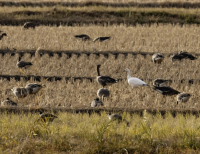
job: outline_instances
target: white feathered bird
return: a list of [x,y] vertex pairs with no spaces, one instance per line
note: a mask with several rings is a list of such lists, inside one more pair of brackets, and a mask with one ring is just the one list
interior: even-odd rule
[[130,72],[131,71],[127,68],[124,70],[128,72],[127,78],[128,80],[128,84],[133,88],[140,86],[148,86],[146,83],[138,78],[134,77],[131,77]]

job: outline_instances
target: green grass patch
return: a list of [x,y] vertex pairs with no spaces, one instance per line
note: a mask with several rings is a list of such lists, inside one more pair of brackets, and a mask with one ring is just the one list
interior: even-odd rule
[[179,114],[175,119],[169,113],[164,118],[158,113],[154,116],[145,112],[143,118],[138,115],[131,115],[127,113],[123,112],[123,118],[130,122],[130,127],[127,127],[125,123],[119,123],[115,121],[109,121],[106,113],[102,111],[101,116],[95,113],[91,115],[85,114],[58,113],[58,118],[51,124],[44,124],[40,122],[36,122],[39,117],[38,114],[19,115],[9,114],[5,113],[1,115],[0,126],[0,151],[6,153],[14,152],[15,153],[54,153],[58,152],[77,153],[128,153],[169,153],[173,152],[174,153],[188,150],[195,151],[199,150],[200,146],[200,118],[196,118],[195,116],[189,115],[184,116]]

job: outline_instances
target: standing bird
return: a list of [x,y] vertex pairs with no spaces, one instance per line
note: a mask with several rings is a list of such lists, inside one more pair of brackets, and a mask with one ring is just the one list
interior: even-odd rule
[[123,120],[127,125],[128,128],[129,126],[129,122],[125,119],[122,120],[122,116],[118,114],[113,114],[109,113],[108,116],[109,120],[114,121],[122,122]]
[[26,85],[25,88],[28,94],[35,94],[41,90],[41,88],[45,87],[45,85],[43,85],[35,83],[30,83]]
[[98,37],[94,39],[93,42],[99,41],[102,42],[110,39],[110,37]]
[[11,89],[14,94],[17,98],[24,98],[28,95],[26,89],[22,87],[18,88],[20,87],[13,87],[15,88]]
[[7,99],[1,102],[1,106],[17,106],[17,103],[14,102],[8,98]]
[[97,96],[103,100],[104,100],[104,97],[109,97],[110,93],[108,89],[104,88],[102,88],[97,91]]
[[155,53],[154,55],[153,53],[152,59],[154,63],[158,63],[159,64],[164,60],[164,56],[160,53]]
[[7,35],[6,33],[2,33],[0,36],[0,40],[2,40],[4,36],[8,36]]
[[97,74],[98,74],[97,78],[97,82],[104,87],[104,86],[111,85],[115,83],[116,83],[118,82],[114,79],[108,76],[100,76],[100,72],[99,69],[101,66],[102,65],[97,65]]
[[153,82],[153,86],[162,87],[162,86],[166,86],[170,81],[170,80],[159,79],[155,79]]
[[97,98],[93,100],[91,104],[91,107],[97,107],[105,105],[102,103],[103,102],[98,99],[100,98]]
[[188,59],[193,60],[198,59],[195,57],[191,54],[190,54],[187,52],[180,51],[180,53],[174,54],[171,59],[172,61],[172,62],[176,60],[182,61],[180,60],[184,59]]
[[75,35],[74,37],[81,39],[83,40],[81,41],[86,41],[91,39],[88,35],[84,34],[80,34],[82,35]]
[[49,113],[43,113],[41,110],[40,112],[40,118],[37,120],[40,121],[41,119],[42,122],[47,123],[53,122],[54,119],[58,118],[58,117]]
[[36,24],[32,22],[26,22],[23,26],[24,30],[26,28],[27,29],[31,28],[35,29]]
[[21,57],[19,57],[18,60],[17,64],[15,65],[19,68],[25,68],[25,69],[31,66],[33,64],[30,62],[21,61]]
[[180,102],[187,102],[191,96],[189,93],[181,93],[177,95],[177,104]]
[[172,88],[168,86],[162,87],[153,86],[153,89],[157,91],[163,95],[170,95],[168,96],[176,95],[180,93],[179,91],[175,90]]
[[127,71],[128,75],[127,77],[128,81],[128,84],[133,88],[140,86],[148,86],[145,82],[139,79],[140,78],[131,77],[130,72],[131,71],[127,68],[124,70]]

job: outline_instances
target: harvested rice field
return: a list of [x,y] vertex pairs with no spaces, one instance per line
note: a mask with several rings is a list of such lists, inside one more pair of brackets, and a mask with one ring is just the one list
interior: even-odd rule
[[[0,108],[0,153],[6,154],[15,153],[23,154],[58,153],[85,154],[89,153],[110,154],[149,153],[199,153],[200,149],[199,133],[200,91],[199,53],[200,44],[199,27],[200,21],[199,2],[195,0],[190,2],[186,1],[137,0],[119,1],[108,0],[100,1],[89,1],[79,0],[73,1],[65,0],[19,1],[0,1],[0,14],[2,18],[0,22]],[[167,84],[152,84],[157,79],[169,80]]]

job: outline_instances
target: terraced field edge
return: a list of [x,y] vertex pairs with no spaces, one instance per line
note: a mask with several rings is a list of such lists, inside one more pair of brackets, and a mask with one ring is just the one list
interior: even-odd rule
[[100,2],[91,2],[93,1],[87,2],[17,2],[1,1],[0,4],[0,6],[10,6],[8,7],[14,6],[19,7],[21,6],[26,7],[30,6],[31,7],[42,7],[47,6],[49,7],[58,5],[68,7],[78,7],[93,6],[97,6],[114,7],[151,7],[156,8],[154,7],[171,8],[200,8],[200,3],[198,2],[191,3],[189,2],[171,2],[149,3],[128,2],[126,3],[118,3]]

